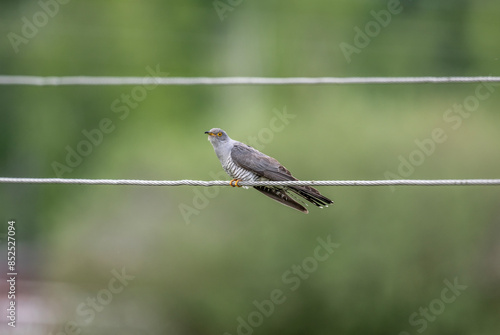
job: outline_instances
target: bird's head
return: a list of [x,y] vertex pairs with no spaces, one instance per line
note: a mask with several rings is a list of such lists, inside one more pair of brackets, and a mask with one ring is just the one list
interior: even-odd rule
[[210,130],[205,132],[205,134],[208,134],[208,139],[213,145],[217,145],[226,142],[230,140],[229,136],[227,135],[225,131],[219,128],[213,128]]

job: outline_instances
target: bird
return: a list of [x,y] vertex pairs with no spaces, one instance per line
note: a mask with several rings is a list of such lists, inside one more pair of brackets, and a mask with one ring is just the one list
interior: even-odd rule
[[[233,178],[229,184],[234,187],[237,186],[239,181],[294,181],[298,180],[281,164],[275,159],[267,155],[248,145],[230,138],[225,131],[219,128],[213,128],[208,131],[205,131],[223,168],[228,175]],[[321,208],[326,207],[334,202],[323,195],[315,188],[308,186],[254,186],[255,189],[276,201],[284,205],[297,210],[306,214],[308,213],[305,200]]]

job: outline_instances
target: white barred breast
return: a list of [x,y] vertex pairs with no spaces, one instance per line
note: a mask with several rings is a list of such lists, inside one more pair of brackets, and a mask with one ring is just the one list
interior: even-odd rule
[[247,181],[251,181],[258,180],[259,176],[256,174],[248,170],[242,168],[233,162],[233,161],[230,155],[223,166],[223,167],[227,174],[234,178]]

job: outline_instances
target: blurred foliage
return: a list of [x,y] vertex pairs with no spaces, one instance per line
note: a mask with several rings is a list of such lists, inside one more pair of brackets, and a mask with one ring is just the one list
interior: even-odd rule
[[[304,215],[280,205],[251,190],[223,188],[30,185],[0,185],[0,220],[16,219],[18,228],[20,278],[39,282],[40,288],[19,292],[42,299],[49,319],[38,328],[22,322],[18,327],[28,333],[63,332],[67,321],[76,320],[84,334],[236,334],[239,324],[257,310],[255,303],[270,299],[272,290],[281,290],[286,298],[252,330],[238,329],[247,334],[385,334],[497,334],[500,303],[500,204],[498,187],[325,187],[320,190],[336,202],[332,207]],[[252,137],[259,139],[262,151],[277,158],[300,179],[385,179],[387,170],[397,174],[402,158],[406,160],[437,127],[447,135],[407,178],[420,179],[500,177],[499,85],[490,85],[491,93],[455,130],[446,118],[447,110],[476,94],[477,84],[428,85],[260,86],[159,86],[147,91],[147,97],[125,110],[122,95],[133,95],[134,86],[0,87],[0,175],[18,177],[55,177],[54,162],[67,165],[68,146],[72,151],[108,118],[113,130],[96,137],[90,152],[62,178],[211,179],[222,170],[203,132],[215,126],[227,130],[232,138],[247,142]],[[355,44],[356,27],[362,29],[393,1],[221,1],[233,5],[222,21],[211,1],[94,1],[60,3],[56,13],[16,53],[7,34],[22,34],[24,17],[30,20],[43,9],[38,1],[1,1],[0,70],[3,75],[74,76],[149,76],[148,67],[173,76],[431,76],[498,75],[500,68],[499,21],[500,3],[495,1],[443,0],[400,1],[402,8],[348,63],[340,47],[341,43]],[[113,269],[124,269],[136,278],[88,323],[76,310],[78,305],[107,286]],[[341,245],[294,289],[282,279],[286,272],[314,255],[318,237]],[[438,308],[446,280],[455,281],[468,287],[452,302]],[[263,130],[283,111],[293,116],[268,138]],[[421,316],[420,308],[438,309],[434,319]],[[181,205],[194,208],[187,224]],[[413,313],[418,313],[417,323],[409,323]]]

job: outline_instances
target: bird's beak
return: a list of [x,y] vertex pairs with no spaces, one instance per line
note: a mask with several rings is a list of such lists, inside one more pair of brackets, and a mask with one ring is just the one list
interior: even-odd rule
[[207,131],[204,133],[207,134],[210,136],[215,136],[215,134],[211,132]]

